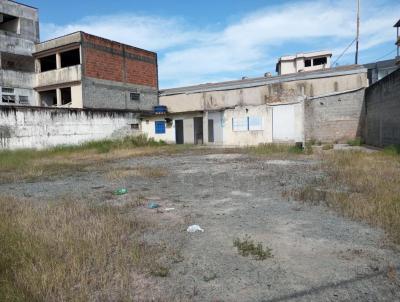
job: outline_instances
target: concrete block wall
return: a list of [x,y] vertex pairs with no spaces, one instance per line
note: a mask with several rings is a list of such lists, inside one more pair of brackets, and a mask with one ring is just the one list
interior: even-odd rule
[[400,69],[399,69],[374,84],[367,89],[365,97],[366,107],[366,116],[365,139],[366,143],[371,145],[383,147],[389,145],[400,144]]
[[324,142],[346,142],[351,139],[362,136],[363,132],[365,111],[364,100],[365,89],[323,97],[306,100],[304,106],[304,128],[306,141],[313,140]]
[[32,148],[40,149],[52,147],[60,145],[73,145],[80,144],[85,142],[111,138],[116,138],[131,135],[136,135],[140,133],[138,130],[132,130],[130,125],[140,123],[137,113],[121,111],[86,110],[76,109],[78,110],[54,108],[24,107],[4,106],[0,108],[0,149],[9,149]]

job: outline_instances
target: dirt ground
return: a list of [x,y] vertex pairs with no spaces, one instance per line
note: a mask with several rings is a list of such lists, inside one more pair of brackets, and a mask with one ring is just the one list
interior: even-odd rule
[[[86,170],[52,179],[25,183],[0,185],[0,191],[10,195],[38,200],[55,200],[67,197],[100,202],[122,203],[140,195],[145,202],[137,209],[138,213],[154,223],[154,231],[145,234],[143,240],[165,245],[166,255],[163,260],[170,269],[167,277],[148,276],[149,280],[138,295],[144,300],[165,301],[385,301],[400,301],[400,285],[399,281],[400,255],[398,247],[389,244],[383,232],[361,223],[344,218],[323,206],[309,205],[292,200],[283,193],[312,182],[324,176],[317,161],[300,157],[285,159],[270,158],[225,152],[221,155],[214,151],[212,155],[190,152],[169,156],[153,156],[132,158],[99,166],[93,166]],[[273,257],[260,261],[241,256],[233,245],[234,238],[248,236],[272,249]],[[122,172],[137,168],[145,169],[150,167],[157,171],[144,177],[136,173]],[[204,229],[204,233],[186,233],[186,227],[196,223]],[[120,187],[128,188],[128,194],[117,198],[110,193]],[[161,204],[161,209],[151,210],[146,207],[149,200]],[[169,212],[164,208],[175,208]]]

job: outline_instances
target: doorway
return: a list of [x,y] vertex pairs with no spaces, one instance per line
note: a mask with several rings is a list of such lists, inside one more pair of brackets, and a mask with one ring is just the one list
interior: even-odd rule
[[203,144],[203,117],[195,117],[194,120],[194,144]]
[[208,122],[208,142],[210,143],[214,143],[214,121],[213,119],[209,119]]
[[184,144],[184,133],[183,124],[183,120],[175,120],[175,130],[176,140],[176,144]]

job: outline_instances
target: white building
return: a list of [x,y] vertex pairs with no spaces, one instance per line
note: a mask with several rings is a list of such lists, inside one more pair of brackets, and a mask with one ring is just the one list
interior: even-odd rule
[[297,55],[284,56],[280,58],[276,66],[276,72],[280,75],[290,74],[299,72],[314,71],[319,70],[326,69],[331,67],[331,61],[332,53],[328,51],[316,51],[318,52],[301,53],[295,54]]

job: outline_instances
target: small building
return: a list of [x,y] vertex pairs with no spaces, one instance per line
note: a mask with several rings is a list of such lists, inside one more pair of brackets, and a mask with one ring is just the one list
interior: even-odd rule
[[36,64],[36,81],[34,88],[37,93],[37,106],[49,106],[79,108],[126,109],[131,110],[151,110],[158,102],[158,77],[157,54],[153,52],[109,40],[82,32],[77,32],[37,44],[33,54]]
[[364,64],[364,67],[368,69],[368,76],[369,84],[371,85],[375,83],[393,72],[398,69],[399,66],[396,64],[397,60],[395,59],[392,59],[388,60],[380,61],[372,63]]
[[318,52],[301,53],[295,54],[297,55],[284,56],[280,58],[276,66],[276,71],[279,75],[283,75],[301,72],[314,71],[319,70],[326,69],[331,67],[331,61],[332,53],[328,51],[316,51]]
[[241,80],[160,90],[160,104],[169,110],[163,114],[142,116],[141,129],[150,137],[172,143],[231,145],[237,146],[256,145],[263,143],[304,142],[312,140],[324,142],[346,141],[362,135],[364,111],[364,92],[368,84],[366,68],[356,65],[314,71],[290,74],[273,77],[250,78]]
[[35,78],[35,67],[32,55],[35,43],[39,43],[39,26],[38,11],[36,8],[6,0],[1,0],[0,3],[0,105],[35,105],[35,95],[33,89]]

